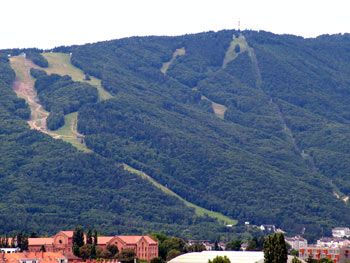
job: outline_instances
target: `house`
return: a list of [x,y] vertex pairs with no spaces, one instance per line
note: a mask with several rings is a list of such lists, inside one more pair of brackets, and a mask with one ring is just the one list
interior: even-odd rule
[[294,237],[285,237],[285,241],[292,247],[290,248],[297,250],[298,252],[300,248],[306,248],[308,244],[307,245],[307,240],[302,237],[298,235]]
[[317,246],[322,247],[333,247],[331,248],[338,247],[348,246],[350,245],[350,241],[348,239],[338,238],[334,238],[324,237],[318,240],[317,241]]
[[[116,245],[120,251],[126,248],[130,248],[134,249],[137,257],[149,261],[153,258],[158,256],[158,243],[149,236],[106,236],[102,237],[97,237],[97,245],[103,248],[107,248],[107,246],[112,245]],[[29,252],[40,252],[42,246],[44,246],[47,252],[59,252],[66,256],[70,262],[76,262],[78,258],[74,257],[72,249],[73,245],[73,239],[74,231],[61,231],[53,237],[49,238],[29,238],[28,241],[29,244],[28,247]]]
[[276,228],[275,225],[261,225],[260,228],[261,231],[271,232],[275,233],[273,232],[276,232]]
[[337,237],[341,238],[342,237],[349,237],[350,235],[350,229],[347,227],[337,227],[333,229],[332,230],[332,235],[333,237]]
[[47,252],[34,252],[12,253],[4,253],[4,252],[0,254],[0,263],[53,263],[66,263],[68,262],[66,257],[61,253]]

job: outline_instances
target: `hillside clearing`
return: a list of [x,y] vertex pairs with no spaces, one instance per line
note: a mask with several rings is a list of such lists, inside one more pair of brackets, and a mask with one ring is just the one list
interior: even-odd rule
[[224,105],[216,103],[212,101],[206,97],[202,95],[201,99],[203,100],[207,100],[211,102],[212,103],[212,107],[215,114],[218,118],[223,119],[224,119],[224,115],[227,109],[228,108]]
[[[226,68],[227,64],[232,61],[240,54],[244,52],[248,49],[248,45],[244,36],[242,35],[241,34],[238,38],[234,36],[227,51],[226,52],[225,57],[223,61],[222,68]],[[235,51],[235,46],[238,45],[240,46],[240,50],[237,54]]]
[[113,97],[112,95],[103,88],[101,84],[101,80],[91,76],[90,77],[91,80],[85,80],[85,75],[82,70],[72,65],[70,61],[70,55],[63,53],[43,53],[42,55],[47,59],[49,63],[49,67],[44,69],[48,74],[53,74],[53,73],[61,75],[67,75],[71,76],[73,81],[77,81],[84,82],[88,83],[94,86],[98,89],[99,97],[99,101],[105,100]]
[[46,122],[49,112],[45,110],[39,102],[37,96],[34,86],[35,79],[30,75],[30,68],[40,68],[27,59],[22,55],[18,56],[10,57],[10,63],[12,67],[16,74],[16,79],[14,83],[13,82],[13,87],[17,95],[18,96],[25,99],[29,106],[31,111],[31,117],[28,123],[31,129],[35,129],[47,134],[56,139],[61,139],[71,144],[79,150],[86,152],[92,152],[86,147],[85,143],[81,143],[81,139],[77,138],[76,125],[77,112],[69,114],[65,116],[65,125],[56,131],[51,131],[47,129]]
[[140,171],[124,163],[122,164],[123,168],[128,171],[132,173],[136,174],[149,181],[155,186],[160,189],[164,192],[170,195],[174,196],[183,202],[186,206],[194,208],[197,216],[203,216],[207,215],[212,218],[216,219],[220,222],[224,223],[226,225],[230,224],[231,225],[235,225],[239,222],[238,221],[230,218],[220,213],[207,210],[207,209],[200,207],[194,204],[187,201],[166,187],[160,184],[148,175],[142,171]]
[[175,60],[177,56],[181,56],[185,55],[186,51],[185,53],[185,49],[184,47],[180,49],[176,49],[170,61],[168,62],[163,63],[162,68],[159,70],[165,75],[167,71],[170,66]]

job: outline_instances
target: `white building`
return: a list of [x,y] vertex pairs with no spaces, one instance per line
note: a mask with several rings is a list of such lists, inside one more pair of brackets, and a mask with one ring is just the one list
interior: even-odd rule
[[317,247],[324,247],[335,248],[348,246],[350,245],[350,241],[346,239],[340,238],[334,238],[324,237],[318,240],[317,241]]
[[276,228],[275,225],[261,225],[260,228],[260,230],[265,231],[272,232],[276,232]]
[[332,235],[333,237],[337,237],[341,238],[342,237],[349,237],[350,235],[350,229],[347,227],[337,227],[333,229],[332,230]]
[[298,235],[299,236],[291,237],[285,237],[285,240],[291,247],[292,248],[298,251],[299,251],[300,248],[306,248],[308,243],[307,244],[307,240],[302,237]]
[[[231,263],[264,263],[264,253],[259,251],[258,252],[254,251],[203,251],[201,252],[195,252],[183,254],[167,262],[170,263],[208,263],[209,260],[213,260],[217,256],[224,256],[228,257]],[[292,263],[292,256],[288,256],[288,263]]]

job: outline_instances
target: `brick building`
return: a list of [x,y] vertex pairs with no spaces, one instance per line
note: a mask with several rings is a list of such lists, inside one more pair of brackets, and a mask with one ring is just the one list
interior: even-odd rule
[[[158,243],[149,236],[105,236],[103,237],[98,237],[97,241],[97,245],[103,248],[105,248],[110,245],[117,245],[119,252],[126,248],[130,248],[134,249],[137,257],[149,261],[153,258],[158,256]],[[42,246],[44,246],[47,252],[59,252],[66,256],[70,259],[70,258],[74,257],[72,251],[73,241],[73,237],[74,231],[61,231],[53,237],[49,238],[29,238],[28,241],[29,245],[28,248],[29,252],[39,252]]]

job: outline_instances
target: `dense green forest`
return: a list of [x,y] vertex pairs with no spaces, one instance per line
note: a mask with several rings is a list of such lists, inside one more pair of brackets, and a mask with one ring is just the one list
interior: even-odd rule
[[50,112],[50,113],[47,119],[47,125],[50,130],[55,130],[64,125],[64,115],[68,114],[72,112],[78,111],[81,106],[88,103],[95,103],[98,99],[98,95],[97,88],[87,83],[78,82],[74,82],[69,75],[62,76],[55,74],[47,75],[46,72],[41,70],[32,68],[31,71],[31,75],[36,78],[35,85],[39,100],[46,110]]
[[[74,109],[78,111],[78,131],[85,135],[86,146],[95,152],[86,155],[75,151],[71,146],[26,128],[23,118],[28,118],[28,110],[22,100],[9,105],[2,104],[3,111],[17,121],[8,123],[9,134],[30,134],[30,139],[12,141],[14,149],[23,149],[0,157],[7,159],[19,155],[24,163],[13,167],[6,161],[7,180],[22,177],[32,179],[27,184],[20,180],[18,191],[25,187],[33,198],[53,188],[57,194],[49,205],[53,210],[39,206],[42,223],[37,223],[38,227],[46,225],[50,217],[61,218],[70,214],[61,225],[94,220],[106,229],[120,231],[123,220],[133,215],[132,225],[125,229],[162,230],[174,231],[181,237],[190,234],[204,236],[217,231],[222,233],[228,230],[207,218],[198,218],[180,202],[164,194],[136,176],[119,169],[116,165],[124,162],[144,172],[188,201],[211,210],[220,212],[241,222],[248,221],[254,224],[274,224],[291,234],[300,233],[305,228],[305,237],[328,235],[332,226],[349,225],[350,211],[346,199],[350,194],[349,166],[350,148],[348,131],[350,127],[350,35],[344,34],[307,39],[289,35],[277,35],[266,32],[224,30],[219,32],[210,32],[173,37],[135,37],[78,46],[54,48],[54,52],[72,52],[71,62],[89,75],[101,79],[102,85],[114,98],[98,102],[93,93],[77,91],[69,76],[44,75],[37,71],[31,74],[37,78],[36,87],[41,103],[51,112],[55,122]],[[234,48],[235,56],[224,68],[223,63],[230,45],[239,36],[247,45]],[[9,96],[14,96],[8,87],[14,77],[4,57],[2,78]],[[186,54],[176,57],[164,74],[160,70],[165,62],[171,61],[174,51],[182,47]],[[93,207],[104,215],[91,211],[84,213],[76,212],[77,206]],[[225,109],[222,119],[214,115],[216,103]],[[32,187],[35,180],[46,186],[34,193]],[[13,219],[4,229],[16,229]],[[25,215],[35,217],[35,212],[29,209]],[[76,183],[83,191],[73,190]],[[231,231],[244,231],[240,226]],[[119,226],[111,226],[116,219]],[[121,213],[112,217],[113,211]],[[134,192],[144,195],[141,199]],[[3,140],[9,144],[9,136]],[[70,211],[70,202],[75,204]],[[18,109],[12,104],[21,105]],[[68,189],[68,196],[63,194]]]
[[0,190],[0,233],[22,230],[29,232],[34,231],[40,234],[54,234],[63,229],[73,229],[78,224],[86,227],[90,225],[96,227],[103,234],[139,234],[151,231],[163,231],[169,234],[181,234],[182,236],[202,238],[206,236],[216,239],[219,234],[228,231],[212,218],[196,216],[193,209],[186,206],[175,197],[165,194],[150,183],[136,175],[127,172],[113,160],[109,160],[94,153],[87,154],[78,151],[69,144],[60,140],[56,140],[47,135],[35,130],[30,130],[25,120],[29,118],[29,108],[23,99],[17,98],[10,84],[14,81],[15,75],[8,62],[7,54],[0,54]]

